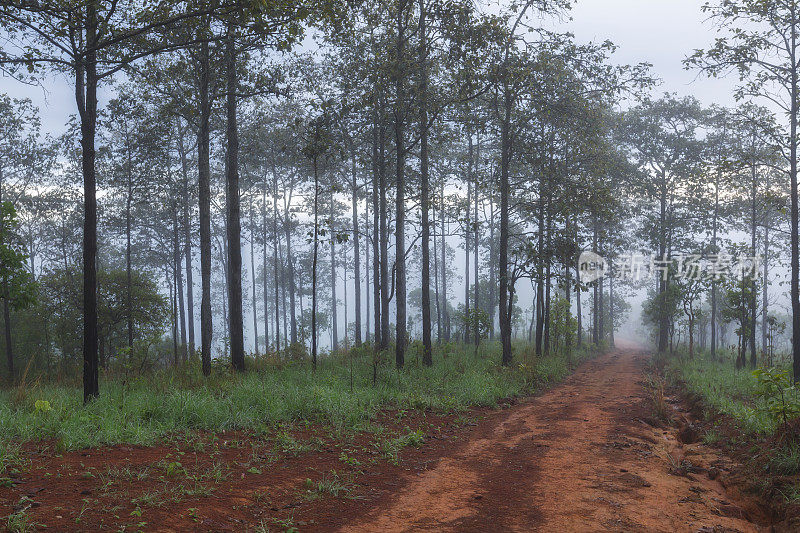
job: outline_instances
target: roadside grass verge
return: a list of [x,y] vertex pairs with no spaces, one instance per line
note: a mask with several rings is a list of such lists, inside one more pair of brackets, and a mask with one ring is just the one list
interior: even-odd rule
[[[511,367],[500,366],[499,344],[486,342],[475,354],[474,347],[451,344],[436,348],[433,368],[423,367],[417,344],[410,346],[405,368],[399,371],[393,368],[391,353],[378,358],[377,379],[373,386],[373,351],[367,347],[322,358],[314,374],[307,362],[283,363],[268,359],[250,360],[250,371],[238,376],[220,365],[208,379],[202,377],[197,364],[130,380],[104,379],[101,385],[101,396],[87,406],[82,405],[82,391],[77,387],[36,381],[21,393],[22,387],[0,392],[0,449],[8,448],[9,444],[46,439],[55,441],[57,451],[122,443],[148,445],[167,435],[195,431],[250,430],[259,433],[271,432],[280,424],[306,421],[328,425],[340,430],[356,430],[367,426],[380,409],[431,409],[449,413],[461,411],[473,406],[492,406],[502,399],[527,395],[564,379],[571,371],[563,355],[535,358],[518,356]],[[576,364],[590,357],[597,350],[585,349],[572,353],[572,363]],[[514,352],[522,355],[524,348],[519,346]],[[0,463],[12,462],[5,457]]]
[[773,434],[777,428],[777,422],[771,414],[768,403],[769,399],[759,395],[760,387],[758,380],[749,369],[736,370],[732,354],[722,353],[720,359],[714,360],[707,352],[696,353],[695,358],[677,357],[669,359],[667,363],[667,376],[671,382],[682,384],[686,391],[701,400],[707,418],[719,414],[730,417],[739,427],[742,433],[765,436]]
[[791,378],[791,368],[785,364],[753,371],[747,368],[736,371],[733,354],[721,353],[715,361],[708,353],[700,352],[692,359],[685,357],[671,357],[666,360],[665,371],[669,382],[687,392],[691,402],[702,408],[706,428],[702,438],[705,444],[721,446],[739,458],[745,466],[743,473],[747,483],[770,506],[775,516],[787,521],[800,514],[800,398]]

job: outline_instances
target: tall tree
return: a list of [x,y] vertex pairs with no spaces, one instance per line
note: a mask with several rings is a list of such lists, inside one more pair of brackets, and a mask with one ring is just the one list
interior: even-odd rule
[[696,51],[684,63],[711,76],[718,76],[733,72],[738,74],[741,84],[736,92],[737,99],[761,98],[776,106],[784,115],[788,123],[787,135],[775,140],[781,145],[788,168],[790,187],[790,227],[791,283],[793,378],[800,382],[800,249],[798,229],[798,107],[800,100],[800,7],[795,0],[726,0],[705,3],[703,8],[724,32],[709,49]]

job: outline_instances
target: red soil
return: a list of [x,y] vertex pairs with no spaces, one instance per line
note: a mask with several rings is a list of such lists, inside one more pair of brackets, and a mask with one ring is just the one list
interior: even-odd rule
[[[386,412],[378,420],[395,435],[419,428],[425,435],[425,445],[402,449],[400,465],[393,465],[380,454],[375,435],[335,436],[317,427],[291,429],[292,436],[312,448],[297,455],[275,448],[275,439],[243,434],[199,435],[151,448],[120,446],[56,455],[50,445],[29,445],[28,463],[12,488],[0,488],[0,518],[22,504],[33,522],[57,531],[140,530],[149,531],[247,531],[263,525],[266,530],[281,531],[290,523],[301,531],[680,531],[705,532],[760,531],[766,520],[758,506],[724,485],[738,465],[701,444],[681,444],[677,428],[663,428],[651,421],[652,410],[642,371],[645,355],[628,347],[584,364],[563,384],[538,397],[496,410],[476,409],[460,416],[415,412]],[[309,489],[306,481],[336,481],[346,488],[339,496]],[[132,473],[148,472],[144,480],[114,471],[111,467],[129,466]],[[215,466],[227,476],[218,483],[214,478]]]

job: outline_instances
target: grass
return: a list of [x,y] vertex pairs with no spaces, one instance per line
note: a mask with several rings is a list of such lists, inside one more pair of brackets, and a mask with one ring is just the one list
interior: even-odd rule
[[399,460],[399,452],[409,446],[418,447],[422,445],[424,441],[424,433],[420,430],[412,431],[406,428],[406,432],[394,438],[385,438],[379,441],[377,445],[382,455],[393,464],[397,464]]
[[750,434],[771,435],[776,429],[774,418],[770,415],[764,400],[758,397],[758,380],[748,369],[736,370],[732,359],[723,355],[722,361],[712,359],[708,353],[697,353],[694,358],[673,358],[668,361],[668,372],[673,379],[677,379],[683,383],[687,391],[701,398],[705,408],[712,413],[727,415],[737,422],[743,432]]
[[[206,380],[194,366],[174,371],[164,371],[128,382],[108,378],[101,383],[101,396],[87,406],[82,405],[82,392],[78,387],[36,382],[20,395],[20,388],[0,392],[0,450],[13,450],[8,444],[44,439],[54,439],[58,450],[71,450],[94,446],[121,443],[149,445],[166,436],[199,430],[217,431],[237,429],[268,433],[281,424],[305,421],[326,424],[339,429],[356,429],[368,426],[381,408],[412,409],[433,409],[445,412],[457,412],[472,406],[490,406],[505,398],[528,394],[563,379],[571,372],[563,357],[526,358],[525,364],[501,367],[498,343],[484,343],[476,356],[472,350],[449,344],[436,349],[433,368],[422,367],[415,345],[408,352],[406,368],[396,371],[386,355],[378,371],[377,384],[372,384],[372,352],[367,348],[352,350],[348,356],[332,356],[321,359],[316,373],[312,373],[309,364],[278,364],[250,360],[252,371],[236,376],[222,369]],[[307,445],[292,441],[278,430],[275,443],[282,450],[298,450]],[[14,463],[13,452],[0,451],[0,475]],[[573,354],[573,363],[589,357],[588,351]],[[36,409],[36,401],[48,402],[49,410]],[[350,368],[351,360],[353,376],[351,389]]]
[[[726,420],[725,425],[732,423],[739,433],[728,440],[716,426],[708,429],[702,438],[705,444],[729,443],[740,450],[746,458],[754,489],[761,492],[764,497],[777,505],[779,500],[794,504],[800,503],[800,446],[796,433],[784,432],[781,412],[786,413],[786,405],[790,404],[795,414],[798,400],[792,387],[785,387],[781,380],[764,381],[764,377],[775,376],[787,367],[779,367],[774,371],[761,370],[761,379],[748,369],[736,370],[732,355],[723,353],[722,360],[714,360],[706,353],[699,353],[692,359],[674,357],[668,360],[667,371],[669,376],[683,385],[687,391],[698,397],[706,412],[706,420],[722,415]],[[786,403],[777,401],[778,397],[786,399]],[[776,490],[783,498],[775,498]],[[777,393],[780,388],[784,394]]]
[[657,375],[648,376],[648,388],[651,398],[653,413],[656,418],[664,422],[669,422],[671,419],[671,410],[666,401],[665,394],[665,383],[663,378]]
[[32,500],[24,495],[16,506],[19,510],[6,517],[5,522],[6,530],[11,533],[24,533],[31,532],[36,530],[36,523],[33,522],[27,513],[32,504]]
[[338,497],[346,495],[350,490],[350,482],[342,479],[336,471],[332,471],[324,475],[323,478],[315,482],[309,478],[305,480],[304,485],[305,491],[304,498],[309,501],[318,499],[327,495]]
[[793,443],[787,445],[776,449],[769,461],[769,471],[775,474],[790,476],[800,473],[800,445]]

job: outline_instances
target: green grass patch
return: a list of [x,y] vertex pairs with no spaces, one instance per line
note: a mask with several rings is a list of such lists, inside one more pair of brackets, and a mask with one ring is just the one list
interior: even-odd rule
[[761,389],[758,378],[748,369],[736,370],[733,359],[723,354],[722,360],[713,360],[708,353],[697,353],[694,358],[670,358],[667,363],[667,370],[672,379],[681,381],[688,392],[701,398],[704,406],[711,414],[717,413],[729,416],[739,425],[741,430],[746,433],[768,435],[773,433],[777,427],[776,421],[769,408],[768,400],[760,395]]
[[[315,374],[307,363],[268,364],[264,361],[250,361],[252,370],[240,376],[219,369],[209,378],[203,378],[196,366],[160,372],[127,381],[107,379],[101,383],[101,396],[86,406],[82,406],[82,390],[73,386],[36,383],[21,395],[16,391],[0,391],[0,451],[0,466],[0,478],[16,461],[9,443],[54,438],[57,450],[70,450],[99,445],[125,443],[148,445],[166,436],[198,430],[220,431],[240,429],[275,434],[275,446],[283,451],[301,451],[307,444],[295,442],[287,433],[273,430],[281,425],[305,421],[325,424],[340,430],[369,426],[379,409],[431,409],[447,412],[458,412],[473,406],[492,406],[501,399],[528,394],[565,378],[571,371],[562,355],[517,361],[510,367],[501,367],[498,343],[484,343],[476,355],[473,348],[448,345],[436,348],[433,368],[424,367],[414,345],[409,351],[405,368],[399,371],[394,368],[389,354],[385,354],[377,371],[377,382],[373,385],[373,354],[368,348],[321,359]],[[589,358],[588,350],[572,354],[573,364]]]

